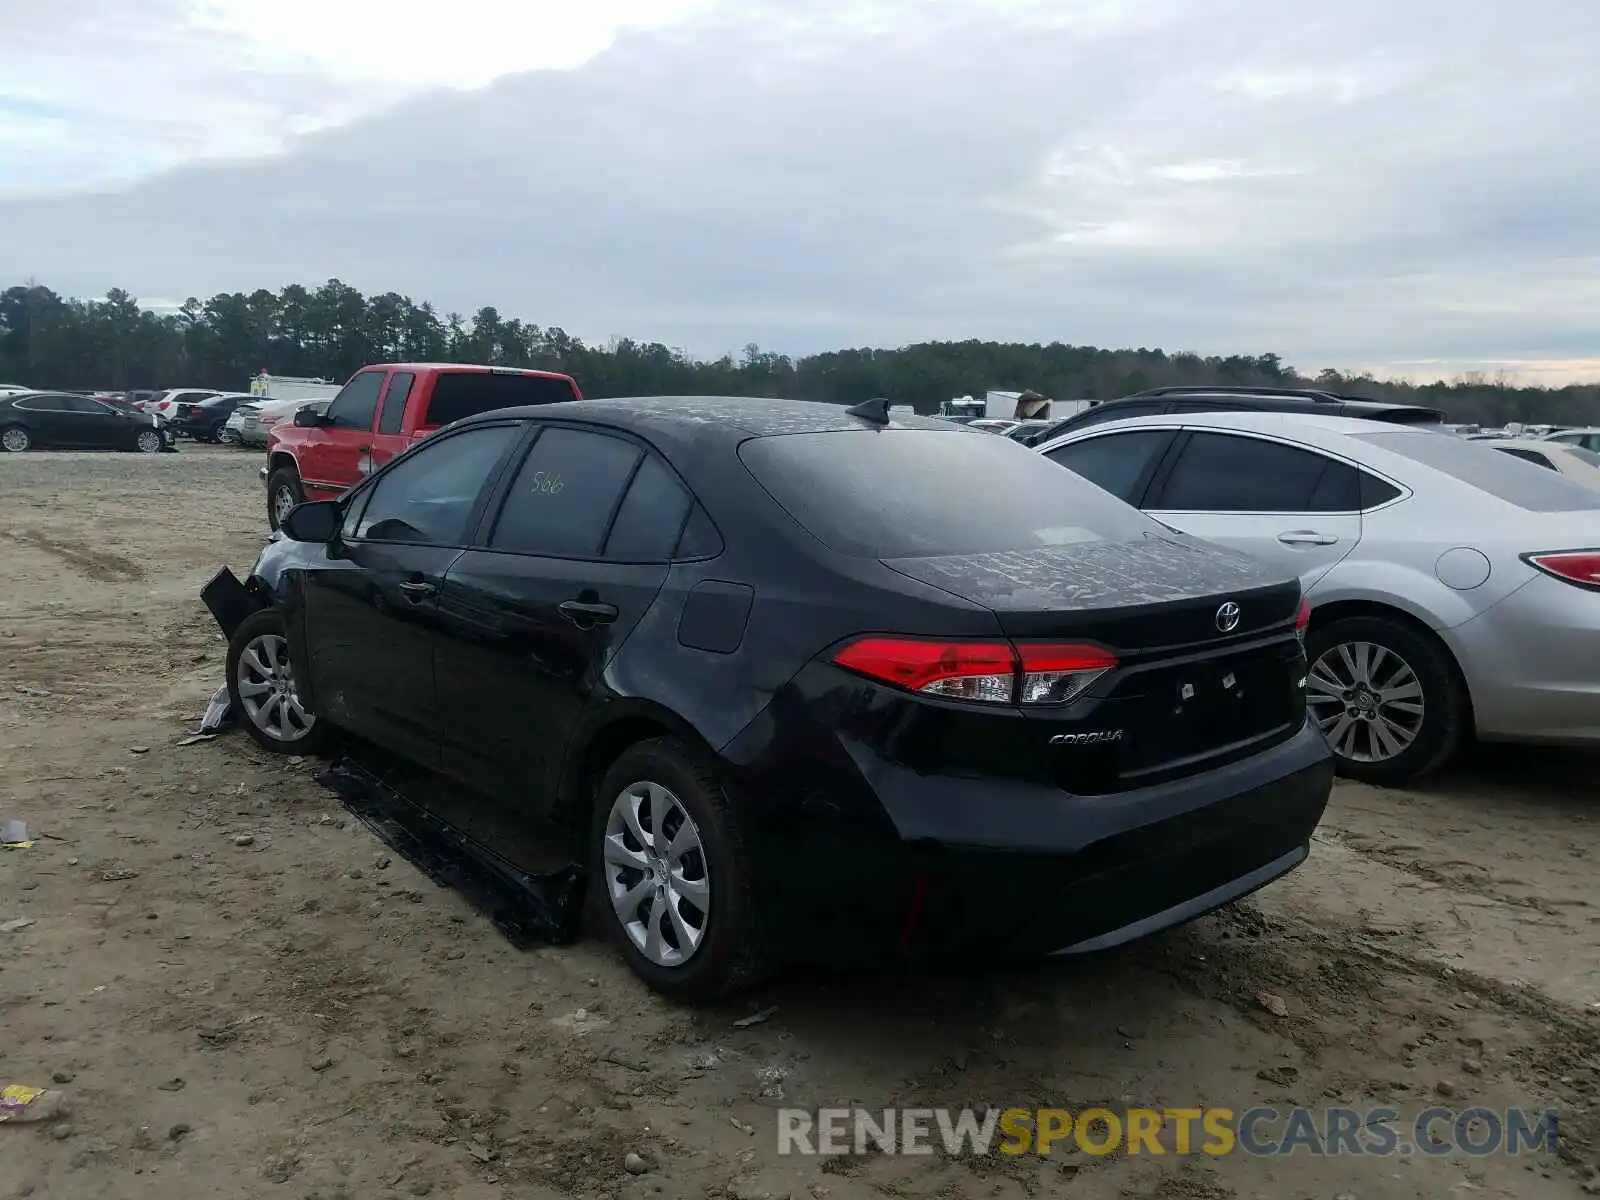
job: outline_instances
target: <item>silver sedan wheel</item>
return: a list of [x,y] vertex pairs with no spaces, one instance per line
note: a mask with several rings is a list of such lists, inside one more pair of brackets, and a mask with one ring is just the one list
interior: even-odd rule
[[238,692],[245,715],[255,727],[274,740],[287,743],[303,739],[315,725],[316,717],[303,706],[295,689],[286,640],[280,634],[264,633],[252,639],[239,656],[237,670]]
[[139,432],[136,438],[136,445],[138,450],[143,453],[157,453],[163,448],[163,439],[160,433],[153,428]]
[[1423,692],[1419,679],[1408,663],[1390,648],[1367,642],[1349,642],[1330,647],[1312,666],[1307,679],[1307,703],[1316,722],[1336,754],[1350,761],[1372,763],[1393,759],[1411,747],[1422,730],[1425,713]]
[[291,489],[286,485],[280,485],[273,493],[273,513],[275,519],[280,525],[288,514],[298,503]]
[[624,789],[613,802],[606,823],[603,848],[607,892],[621,926],[636,949],[651,963],[665,967],[680,967],[698,951],[708,926],[711,894],[706,853],[697,827],[679,799],[668,788],[643,780]]
[[0,443],[6,451],[19,453],[27,451],[31,445],[31,439],[27,431],[19,427],[13,427],[0,434]]

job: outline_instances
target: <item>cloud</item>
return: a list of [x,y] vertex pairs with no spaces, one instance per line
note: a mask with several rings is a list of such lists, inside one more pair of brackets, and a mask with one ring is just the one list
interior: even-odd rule
[[[113,285],[169,296],[339,277],[366,290],[400,290],[467,313],[482,304],[594,338],[627,333],[714,354],[751,340],[787,351],[964,336],[1279,353],[1306,370],[1345,364],[1408,372],[1420,361],[1526,365],[1544,381],[1595,352],[1600,220],[1589,201],[1600,173],[1600,83],[1588,65],[1600,48],[1600,9],[1554,0],[1473,9],[1440,0],[1351,0],[1343,8],[1253,0],[1114,0],[1068,5],[1033,0],[877,0],[873,3],[684,0],[681,8],[621,0],[551,29],[539,62],[517,47],[572,7],[461,0],[386,24],[367,0],[324,19],[304,1],[194,6],[173,6],[144,35],[248,47],[252,81],[231,91],[233,133],[173,119],[156,166],[221,153],[265,158],[191,165],[96,193],[0,200],[0,272],[91,295]],[[432,66],[410,73],[399,65],[417,37],[436,47]],[[61,95],[0,85],[0,95],[63,106]],[[62,159],[50,183],[91,178]],[[52,109],[29,118],[61,127],[75,118]],[[0,183],[16,153],[0,133]]]

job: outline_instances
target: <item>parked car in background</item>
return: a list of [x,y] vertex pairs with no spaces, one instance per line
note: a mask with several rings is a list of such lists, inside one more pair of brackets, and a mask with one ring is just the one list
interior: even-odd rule
[[267,464],[261,472],[267,485],[269,522],[274,529],[289,508],[303,500],[335,497],[436,430],[463,418],[494,409],[583,399],[577,384],[570,376],[542,371],[456,364],[380,364],[367,367],[353,375],[325,411],[278,423],[270,433]]
[[273,431],[281,424],[291,421],[298,410],[305,409],[319,412],[326,411],[330,401],[311,401],[293,399],[278,401],[253,400],[240,405],[238,411],[245,413],[238,427],[241,444],[251,447],[266,447]]
[[1600,453],[1600,428],[1592,427],[1567,428],[1546,435],[1539,440],[1555,443],[1574,445],[1590,451]]
[[1038,419],[1029,419],[1016,422],[1012,428],[1005,433],[1007,437],[1024,445],[1032,445],[1040,434],[1051,427],[1055,422]]
[[178,402],[169,420],[173,433],[178,436],[188,436],[199,442],[215,442],[219,440],[222,428],[232,414],[241,404],[251,402],[249,393],[222,393],[199,401]]
[[1313,607],[1308,636],[1308,704],[1347,775],[1377,783],[1404,784],[1445,763],[1474,729],[1481,738],[1581,745],[1600,741],[1600,492],[1482,444],[1429,431],[1345,418],[1237,412],[1139,418],[1073,434],[1043,445],[1040,452],[1174,528],[1298,573]]
[[0,397],[0,449],[14,453],[37,449],[89,449],[135,451],[153,454],[172,447],[171,436],[150,417],[128,413],[90,397],[59,392],[22,392]]
[[1496,452],[1505,453],[1544,468],[1557,471],[1591,488],[1600,488],[1600,455],[1575,444],[1536,439],[1505,439],[1486,443]]
[[535,826],[564,825],[592,867],[600,917],[639,977],[670,996],[699,1000],[753,985],[782,961],[879,962],[885,957],[1028,956],[1096,951],[1181,923],[1251,892],[1304,862],[1332,783],[1330,752],[1304,716],[1303,598],[1293,574],[1175,534],[1005,438],[973,436],[941,422],[794,401],[674,397],[591,401],[480,412],[417,444],[338,499],[291,510],[244,585],[220,573],[205,594],[227,635],[230,698],[251,736],[269,750],[300,755],[341,728],[453,777],[445,818],[475,844],[524,867],[550,846],[529,844]]
[[1152,389],[1099,404],[1060,421],[1034,437],[1035,447],[1059,436],[1105,422],[1142,416],[1227,411],[1288,412],[1355,417],[1401,424],[1429,425],[1442,428],[1444,413],[1439,409],[1378,401],[1309,389],[1210,386],[1206,387],[1168,387]]
[[170,421],[179,405],[185,403],[193,403],[221,394],[215,389],[175,388],[154,393],[146,402],[141,411],[155,415]]
[[16,394],[26,393],[32,389],[19,384],[9,383],[0,383],[0,398]]
[[968,422],[968,427],[973,429],[991,433],[1006,434],[1016,426],[1017,422],[1011,419],[989,418],[978,418]]

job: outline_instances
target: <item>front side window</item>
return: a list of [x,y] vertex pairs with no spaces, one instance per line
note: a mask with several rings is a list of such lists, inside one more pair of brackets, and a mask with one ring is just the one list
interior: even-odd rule
[[1127,503],[1138,504],[1149,472],[1169,444],[1173,434],[1166,430],[1136,430],[1123,433],[1102,435],[1063,446],[1047,453],[1046,457],[1081,476]]
[[379,397],[385,375],[381,370],[361,372],[346,384],[327,410],[328,421],[333,427],[365,431],[371,431]]
[[470,429],[455,436],[423,443],[404,455],[373,486],[370,498],[356,523],[355,537],[361,539],[443,546],[465,545],[478,500],[502,458],[520,436],[521,429],[509,424]]

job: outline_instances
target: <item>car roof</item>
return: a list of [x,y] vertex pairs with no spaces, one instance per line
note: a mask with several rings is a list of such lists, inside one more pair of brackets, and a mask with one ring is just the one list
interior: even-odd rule
[[518,368],[465,363],[427,362],[393,362],[389,363],[373,363],[363,366],[360,371],[381,369],[417,372],[446,372],[479,374],[488,373],[510,374],[569,380],[573,377],[565,373],[533,368]]
[[[462,424],[510,418],[593,422],[642,434],[656,434],[682,440],[721,436],[734,443],[748,438],[800,433],[843,432],[886,428],[852,416],[841,404],[755,397],[711,396],[644,396],[551,403],[490,410],[463,419]],[[964,436],[981,436],[963,427],[937,418],[895,414],[889,422],[888,429],[914,428]]]
[[1102,410],[1109,406],[1158,403],[1213,403],[1233,411],[1282,410],[1282,406],[1291,405],[1309,412],[1329,411],[1353,414],[1403,412],[1411,409],[1430,418],[1417,423],[1432,423],[1443,418],[1441,410],[1425,405],[1408,404],[1340,394],[1289,390],[1281,391],[1267,390],[1245,391],[1172,388],[1154,390],[1104,401],[1086,411]]
[[[1413,432],[1441,436],[1454,436],[1426,426],[1408,425],[1360,418],[1299,411],[1288,412],[1243,409],[1237,410],[1189,413],[1153,414],[1101,422],[1078,430],[1067,430],[1060,436],[1073,438],[1088,437],[1098,433],[1141,428],[1169,428],[1177,426],[1288,435],[1309,432],[1343,435]],[[1039,448],[1044,448],[1054,443],[1053,439]]]

